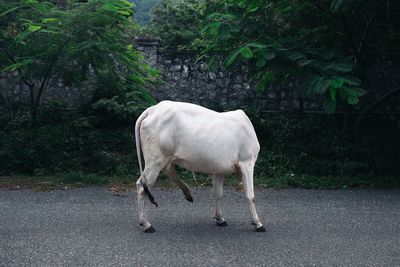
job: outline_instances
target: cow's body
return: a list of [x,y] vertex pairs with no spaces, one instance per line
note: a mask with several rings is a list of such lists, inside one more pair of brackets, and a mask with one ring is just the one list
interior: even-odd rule
[[[153,203],[152,197],[147,188],[153,184],[160,171],[165,171],[169,178],[181,188],[188,200],[193,201],[188,186],[176,176],[175,164],[183,167],[194,172],[199,172],[213,175],[214,191],[216,199],[216,219],[218,225],[227,225],[221,214],[220,201],[222,194],[222,187],[224,175],[236,172],[242,176],[245,190],[250,203],[250,209],[253,216],[253,221],[256,225],[258,230],[265,230],[257,216],[254,205],[253,178],[253,169],[260,147],[253,127],[250,121],[243,111],[239,110],[235,111],[220,113],[193,104],[179,102],[165,101],[147,109],[137,120],[135,129],[139,162],[140,162],[141,176],[137,182],[140,224],[148,231],[155,231],[147,220],[144,211],[144,197],[146,191]],[[140,147],[145,161],[145,168],[142,173]]]

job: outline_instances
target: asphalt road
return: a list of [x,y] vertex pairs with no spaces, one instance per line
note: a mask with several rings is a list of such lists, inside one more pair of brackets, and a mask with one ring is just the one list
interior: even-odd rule
[[322,191],[316,190],[265,190],[256,192],[258,212],[267,229],[265,233],[254,233],[243,193],[228,189],[223,200],[223,206],[229,227],[216,227],[212,219],[213,207],[211,188],[193,189],[194,204],[187,202],[179,190],[152,190],[160,207],[148,206],[150,221],[158,232],[151,234],[144,233],[137,220],[136,199],[132,192],[126,197],[116,196],[102,188],[83,188],[71,190],[37,193],[27,190],[0,190],[0,266],[290,266],[400,266],[400,190],[383,191],[369,190]]

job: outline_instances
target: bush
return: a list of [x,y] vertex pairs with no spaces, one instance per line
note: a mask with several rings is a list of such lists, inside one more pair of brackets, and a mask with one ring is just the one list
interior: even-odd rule
[[[304,115],[276,114],[262,115],[257,112],[248,112],[254,124],[261,146],[261,150],[255,168],[255,184],[276,187],[339,188],[350,186],[388,186],[399,185],[400,167],[397,163],[400,153],[399,129],[390,126],[390,123],[370,122],[375,127],[362,129],[354,138],[350,139],[339,130],[343,119],[332,115]],[[33,128],[27,123],[26,114],[21,110],[12,120],[8,114],[2,114],[0,122],[3,126],[0,130],[0,175],[33,175],[38,176],[63,175],[65,182],[98,183],[107,183],[106,178],[98,180],[89,177],[101,177],[112,176],[127,177],[138,172],[134,138],[134,115],[128,119],[133,122],[121,121],[111,126],[96,115],[88,111],[68,111],[56,105],[44,110],[39,119],[40,123]],[[182,171],[181,176],[193,180],[192,174]],[[114,118],[111,112],[109,119]]]
[[[398,140],[399,130],[394,126],[389,129],[382,126],[377,128],[377,122],[370,123],[376,127],[363,129],[351,139],[340,131],[342,119],[332,115],[286,115],[274,115],[258,116],[252,116],[261,145],[261,150],[254,174],[259,177],[270,177],[286,181],[283,183],[296,185],[304,177],[314,177],[310,180],[316,181],[315,177],[329,177],[324,180],[328,183],[343,183],[342,179],[366,177],[378,180],[384,177],[398,177],[400,173],[400,166],[396,163],[400,155],[400,140]],[[304,178],[301,184],[306,185]]]
[[116,127],[112,129],[105,129],[93,126],[92,120],[87,117],[79,117],[79,114],[64,111],[64,116],[68,119],[61,120],[56,123],[50,123],[47,116],[52,116],[48,114],[40,119],[43,124],[31,128],[18,120],[7,123],[0,133],[0,162],[1,168],[0,173],[4,175],[13,174],[43,175],[58,174],[74,171],[79,171],[87,173],[95,173],[103,175],[132,173],[136,171],[137,167],[134,151],[133,127]]

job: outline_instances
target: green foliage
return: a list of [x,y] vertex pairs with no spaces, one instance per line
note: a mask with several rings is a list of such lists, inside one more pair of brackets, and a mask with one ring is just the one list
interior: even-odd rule
[[[135,50],[132,44],[138,28],[131,18],[133,5],[123,0],[102,1],[98,0],[84,2],[78,1],[65,1],[56,5],[50,1],[1,1],[0,30],[1,35],[0,66],[3,72],[14,72],[30,93],[32,101],[30,109],[25,109],[23,105],[3,101],[0,110],[0,158],[1,172],[5,174],[19,174],[40,175],[72,173],[70,180],[81,179],[79,173],[95,173],[100,175],[127,174],[136,169],[135,158],[132,153],[133,147],[132,126],[138,114],[154,101],[144,88],[155,80],[157,73],[143,63],[141,54]],[[71,111],[66,108],[61,100],[47,102],[41,109],[37,109],[46,87],[52,79],[61,79],[65,85],[79,87],[87,80],[94,86],[91,101],[80,110]],[[33,115],[35,124],[32,126],[29,114]]]
[[[313,188],[374,187],[400,186],[400,171],[397,160],[400,156],[399,130],[389,123],[379,123],[379,120],[369,122],[374,127],[368,127],[359,132],[352,140],[345,138],[339,129],[341,118],[324,115],[261,115],[256,111],[246,110],[254,124],[261,146],[261,151],[255,167],[255,181],[256,185],[278,188],[294,187]],[[42,109],[38,117],[38,123],[35,128],[29,127],[29,117],[27,111],[19,109],[8,113],[1,109],[0,128],[0,175],[11,175],[60,176],[63,183],[100,184],[108,184],[114,180],[133,181],[138,171],[133,132],[133,124],[138,114],[124,121],[118,114],[113,121],[111,114],[95,113],[91,108],[78,112],[67,111],[60,103],[56,102]],[[191,185],[210,184],[210,177],[196,173],[196,182],[191,172],[180,170],[180,176]],[[226,179],[228,184],[236,185],[241,181],[237,176]],[[123,177],[117,179],[109,176]]]
[[46,87],[52,79],[61,78],[65,85],[80,86],[83,81],[100,79],[104,74],[113,76],[118,85],[130,91],[143,90],[146,85],[154,79],[156,73],[143,63],[141,54],[135,50],[132,44],[137,28],[131,17],[133,13],[133,4],[124,0],[94,0],[83,3],[76,1],[71,1],[62,8],[48,1],[12,1],[8,0],[0,2],[0,40],[1,44],[0,57],[0,66],[1,72],[17,72],[19,80],[24,83],[30,95],[32,117],[36,117],[37,110]]
[[253,113],[252,119],[255,123],[255,127],[261,144],[261,151],[255,169],[255,175],[260,183],[281,187],[299,186],[313,188],[336,188],[344,186],[363,186],[393,184],[388,177],[398,177],[400,170],[397,166],[396,160],[400,155],[400,144],[396,136],[400,133],[394,124],[389,128],[384,127],[385,123],[378,124],[379,119],[370,123],[377,127],[367,127],[351,140],[345,137],[340,129],[341,118],[324,115],[305,115],[301,116],[295,115],[290,116],[274,115],[265,116],[261,119],[257,113]]
[[64,119],[53,120],[50,110],[46,110],[47,115],[40,114],[40,125],[34,128],[29,127],[25,120],[6,122],[1,122],[4,126],[0,132],[0,162],[2,174],[17,174],[40,175],[60,174],[74,171],[102,175],[135,173],[137,166],[136,156],[134,154],[134,139],[132,129],[114,124],[114,129],[102,128],[94,117],[84,117],[80,114],[71,112],[67,115],[65,109],[63,113]]
[[[390,16],[390,9],[399,10],[400,6],[396,3],[386,3],[386,15],[383,5],[386,1],[343,1],[335,0],[313,1],[271,0],[267,1],[247,0],[240,1],[232,0],[209,1],[205,11],[208,21],[206,26],[203,30],[204,53],[226,52],[225,67],[232,67],[245,64],[249,65],[254,75],[253,80],[257,82],[257,90],[264,90],[274,83],[284,84],[294,79],[298,84],[301,94],[324,94],[326,101],[325,106],[328,111],[333,112],[339,102],[355,106],[367,90],[360,88],[367,86],[368,77],[363,77],[364,68],[369,64],[374,64],[380,53],[387,54],[387,51],[399,51],[392,44],[399,41],[398,34],[392,35],[388,34],[387,29],[391,29],[392,33],[400,31],[400,25],[395,20],[395,16]],[[369,53],[372,51],[380,51],[372,59]]]
[[149,34],[159,37],[161,40],[161,47],[166,48],[180,49],[181,48],[195,48],[201,45],[199,38],[201,29],[204,18],[203,12],[204,6],[204,1],[200,0],[188,0],[182,1],[162,0],[153,7],[151,14],[151,21],[147,29]]
[[142,88],[138,88],[137,90],[131,90],[130,83],[121,82],[117,75],[107,73],[99,75],[95,89],[92,95],[91,105],[87,111],[94,124],[103,128],[109,128],[134,125],[136,117],[149,105],[155,104],[155,101],[147,91]]

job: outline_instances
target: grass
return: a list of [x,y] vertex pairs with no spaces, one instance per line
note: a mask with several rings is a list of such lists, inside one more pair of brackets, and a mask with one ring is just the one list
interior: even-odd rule
[[[92,186],[100,186],[105,187],[114,192],[119,192],[135,190],[135,185],[138,175],[100,176],[102,175],[86,174],[79,172],[70,172],[65,174],[56,176],[18,176],[0,177],[0,188],[13,189],[31,189],[35,191],[43,191],[62,190],[81,187]],[[295,188],[318,189],[335,189],[358,188],[400,188],[400,179],[392,177],[382,177],[378,178],[364,177],[324,177],[300,175],[289,174],[285,174],[278,177],[255,177],[255,184],[256,188],[272,188],[276,189]],[[186,171],[182,171],[179,176],[191,187],[212,186],[212,180],[210,176],[201,174],[196,174]],[[225,185],[241,190],[241,180],[235,176],[227,176],[225,180]],[[174,187],[165,175],[160,174],[155,184],[156,187],[165,188],[170,188]]]

